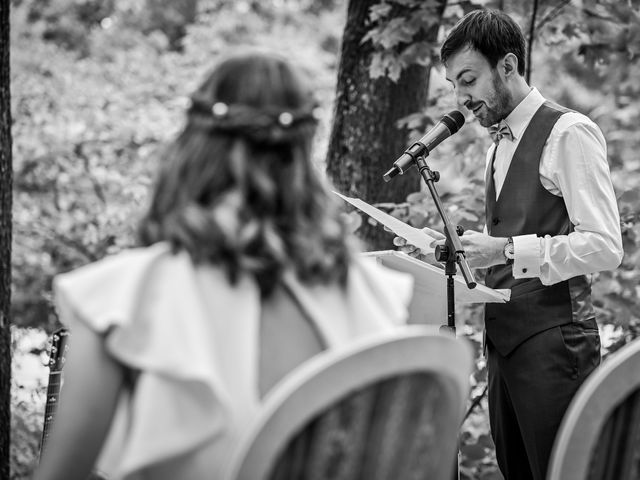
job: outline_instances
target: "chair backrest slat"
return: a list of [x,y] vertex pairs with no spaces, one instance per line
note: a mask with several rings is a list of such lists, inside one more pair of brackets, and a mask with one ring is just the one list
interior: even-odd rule
[[632,342],[610,356],[585,382],[575,396],[566,414],[557,436],[551,458],[548,476],[548,480],[636,480],[640,478],[640,374],[640,339]]
[[411,378],[402,377],[386,381],[379,388],[380,392],[372,421],[370,439],[378,439],[369,442],[362,478],[369,478],[376,480],[383,478],[392,478],[392,473],[395,469],[393,462],[394,458],[405,452],[398,452],[398,443],[403,444],[402,435],[406,418],[405,414],[411,406],[412,393],[411,388]]
[[[442,451],[437,444],[443,439],[439,436],[456,429],[444,424],[457,416],[451,409],[447,389],[436,376],[422,373],[402,376],[371,385],[324,411],[291,440],[277,461],[269,478],[273,480],[295,479],[351,480],[360,478],[370,480],[419,478],[425,472],[434,471],[442,461]],[[290,472],[290,464],[300,464],[304,457],[304,468],[296,468],[295,473],[284,476],[282,472]]]
[[629,479],[640,479],[640,388],[632,393],[624,402],[624,425],[625,429],[623,441],[620,450],[624,454],[619,457],[619,471],[618,478]]
[[400,330],[394,335],[367,340],[348,351],[320,355],[295,371],[274,388],[265,402],[264,411],[238,450],[228,477],[234,480],[368,480],[440,478],[447,479],[451,476],[456,453],[457,433],[462,419],[473,363],[472,350],[466,341],[440,335],[432,327],[413,326]]
[[363,453],[365,440],[368,434],[369,419],[374,401],[374,392],[368,389],[354,394],[329,409],[314,420],[315,424],[312,429],[311,443],[305,474],[301,479],[332,479],[343,480],[356,477]]

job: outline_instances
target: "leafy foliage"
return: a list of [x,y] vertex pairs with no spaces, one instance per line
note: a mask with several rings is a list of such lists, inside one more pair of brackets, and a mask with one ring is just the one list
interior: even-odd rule
[[44,410],[46,395],[46,387],[41,378],[33,378],[26,382],[22,370],[29,363],[23,360],[30,360],[31,364],[43,362],[47,336],[42,331],[36,332],[30,329],[19,329],[12,326],[12,352],[14,376],[12,377],[11,394],[11,444],[10,455],[12,480],[26,480],[31,478],[33,469],[37,464],[39,457],[39,450],[43,427]]
[[[135,220],[144,207],[158,149],[178,131],[187,96],[212,61],[236,45],[266,45],[294,58],[309,72],[325,114],[316,144],[316,160],[319,165],[324,157],[344,14],[341,1],[282,0],[252,1],[200,0],[195,20],[185,23],[178,50],[163,27],[150,28],[142,2],[127,0],[104,2],[73,0],[46,1],[14,0],[12,16],[12,74],[14,165],[13,319],[16,324],[37,326],[51,331],[57,323],[50,306],[51,277],[134,243]],[[625,258],[619,270],[599,274],[593,287],[606,354],[640,334],[640,162],[636,154],[640,146],[635,127],[640,119],[638,44],[638,2],[541,0],[533,54],[533,81],[547,96],[590,115],[600,125],[608,141],[612,175],[622,218]],[[439,2],[414,0],[381,0],[370,13],[370,31],[366,39],[376,50],[370,76],[397,78],[402,70],[413,64],[437,66],[437,45],[419,40],[426,30],[435,26],[432,12]],[[428,164],[442,175],[437,187],[452,221],[469,229],[481,229],[484,223],[483,158],[490,141],[477,122],[472,122],[430,155]],[[458,310],[459,332],[475,344],[478,362],[472,381],[472,398],[461,435],[461,478],[498,478],[486,413],[486,370],[480,351],[482,321],[479,307]],[[27,398],[17,383],[12,390],[13,476],[26,479],[35,461],[42,419],[43,385]],[[438,68],[432,68],[428,111],[417,112],[399,121],[411,129],[411,139],[420,135],[443,113],[454,107],[451,92]],[[414,225],[442,229],[428,192],[414,192],[403,203],[380,206]],[[470,9],[501,4],[525,25],[529,23],[530,1],[452,1],[439,25],[443,31]],[[400,14],[404,22],[386,21]]]
[[[14,214],[14,277],[13,320],[19,325],[45,325],[50,331],[55,325],[49,302],[52,276],[96,259],[134,243],[135,221],[144,207],[158,149],[178,131],[188,95],[212,63],[234,45],[266,45],[280,50],[299,61],[309,72],[328,117],[330,103],[335,51],[320,51],[311,41],[287,40],[306,27],[294,11],[272,7],[271,25],[265,23],[260,14],[243,10],[242,4],[203,3],[203,10],[184,41],[185,51],[181,54],[173,53],[165,36],[157,31],[145,35],[129,24],[117,21],[130,10],[129,2],[118,3],[113,22],[92,27],[87,36],[88,52],[71,51],[52,41],[42,42],[39,31],[29,19],[30,4],[26,2],[12,12],[12,66],[15,205]],[[340,24],[321,15],[314,19],[322,44],[335,46]],[[320,142],[326,128],[327,118],[321,126]]]
[[434,43],[419,39],[421,34],[439,26],[440,18],[439,12],[442,8],[442,1],[436,0],[384,0],[370,9],[368,32],[363,38],[362,43],[370,42],[374,45],[375,51],[372,57],[370,68],[371,78],[387,77],[395,81],[399,79],[401,71],[412,64],[428,66],[434,63],[437,56]]
[[[98,22],[83,23],[72,15],[67,20],[80,23],[69,28],[83,31],[83,43],[68,45],[41,34],[49,25],[45,18],[30,19],[30,8],[41,3],[27,0],[14,3],[11,20],[11,72],[14,175],[12,321],[20,327],[32,326],[49,332],[59,325],[51,306],[51,285],[53,276],[134,244],[136,221],[145,207],[159,149],[179,131],[187,99],[211,65],[231,49],[248,46],[273,48],[301,65],[317,95],[323,115],[319,129],[314,160],[320,163],[326,145],[343,11],[331,8],[332,1],[323,2],[326,7],[301,16],[301,7],[312,9],[311,2],[257,2],[254,10],[249,2],[201,1],[196,21],[187,26],[180,53],[172,49],[168,36],[161,30],[144,31],[134,19],[138,1],[116,0],[113,11]],[[36,461],[43,418],[44,384],[26,386],[16,365],[12,396],[12,479],[29,478]],[[14,356],[17,362],[33,354],[21,355],[22,344],[16,344]],[[16,339],[26,330],[15,328],[12,333]],[[269,8],[268,22],[262,13]]]

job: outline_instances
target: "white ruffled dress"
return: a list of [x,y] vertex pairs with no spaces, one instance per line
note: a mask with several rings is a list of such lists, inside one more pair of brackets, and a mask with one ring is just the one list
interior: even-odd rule
[[[200,480],[218,478],[226,465],[235,442],[261,406],[258,392],[259,324],[261,303],[258,287],[252,279],[244,278],[232,286],[221,269],[210,266],[195,266],[186,253],[173,254],[167,244],[160,243],[150,247],[127,250],[76,270],[56,277],[54,283],[56,303],[62,321],[72,328],[75,321],[82,321],[95,331],[104,334],[108,351],[119,362],[138,372],[135,388],[121,396],[115,419],[97,464],[110,480],[138,480],[149,477],[150,472],[163,471],[162,477]],[[341,348],[354,338],[394,328],[406,321],[412,286],[412,277],[384,268],[371,259],[358,259],[349,271],[347,290],[323,286],[306,287],[291,276],[286,277],[286,285],[312,319],[329,348]]]

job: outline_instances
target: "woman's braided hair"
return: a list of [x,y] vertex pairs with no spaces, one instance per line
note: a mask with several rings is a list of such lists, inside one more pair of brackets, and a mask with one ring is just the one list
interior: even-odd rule
[[346,228],[340,217],[337,203],[332,197],[324,179],[320,178],[311,161],[311,145],[317,122],[317,105],[311,93],[289,63],[277,56],[259,53],[232,56],[219,64],[192,96],[185,129],[165,152],[150,207],[139,228],[141,242],[146,245],[161,241],[169,241],[176,250],[187,250],[195,263],[210,263],[223,267],[232,282],[247,273],[256,279],[263,295],[269,295],[278,284],[285,270],[292,269],[302,281],[310,283],[345,281],[351,254]]
[[209,128],[211,132],[217,132],[240,136],[256,143],[265,143],[274,145],[289,143],[308,136],[308,128],[315,128],[320,114],[319,109],[314,102],[297,109],[283,109],[279,107],[268,107],[259,109],[248,105],[238,104],[229,105],[223,102],[217,102],[212,105],[197,100],[192,102],[190,110],[190,116],[195,117],[201,115],[202,128]]

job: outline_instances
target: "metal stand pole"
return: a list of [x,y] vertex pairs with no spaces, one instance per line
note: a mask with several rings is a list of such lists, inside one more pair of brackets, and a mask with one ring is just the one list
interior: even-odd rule
[[[435,253],[436,261],[444,262],[447,288],[447,324],[440,327],[440,332],[456,337],[455,310],[455,285],[456,265],[460,266],[461,272],[469,289],[474,288],[477,284],[467,263],[459,237],[463,232],[462,228],[458,226],[454,227],[448,217],[434,184],[439,180],[439,173],[431,170],[427,164],[424,157],[420,156],[415,160],[420,173],[429,189],[444,225],[446,240],[444,245],[436,247]],[[460,452],[458,452],[452,480],[460,480],[459,468]]]

